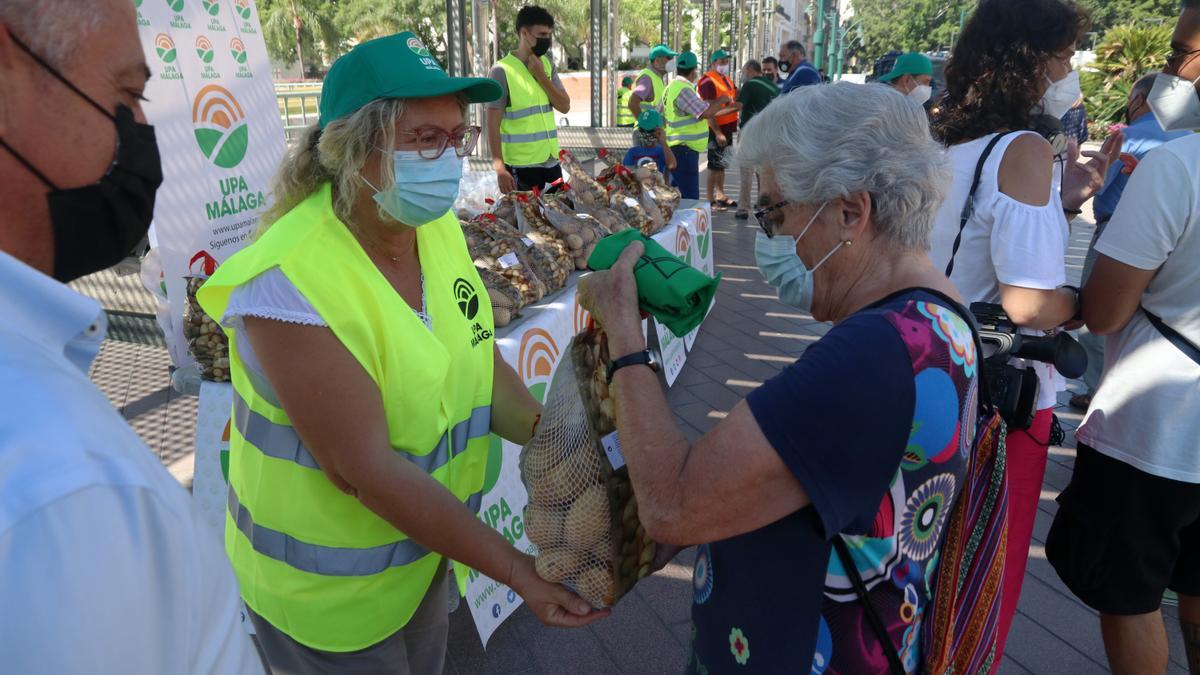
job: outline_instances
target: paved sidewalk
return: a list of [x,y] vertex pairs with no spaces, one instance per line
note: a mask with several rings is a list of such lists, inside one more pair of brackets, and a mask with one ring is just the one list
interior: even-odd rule
[[[499,629],[484,652],[465,604],[451,615],[449,651],[445,673],[604,673],[655,674],[680,672],[686,663],[690,635],[691,553],[684,553],[675,563],[639,584],[606,621],[577,631],[546,629],[523,607]],[[687,365],[668,395],[677,423],[693,439],[711,428],[748,392],[792,361],[828,330],[826,326],[780,303],[756,270],[753,253],[754,230],[729,212],[715,214],[713,231],[717,269],[724,275],[714,310],[701,331]],[[1106,673],[1106,662],[1095,613],[1078,602],[1063,586],[1045,559],[1043,544],[1057,507],[1053,500],[1069,481],[1074,455],[1073,429],[1082,421],[1081,412],[1061,407],[1058,415],[1070,432],[1063,448],[1052,448],[1019,612],[1000,673]],[[91,376],[183,484],[190,485],[196,398],[178,396],[169,390],[166,351],[150,337],[149,319],[131,314],[109,316],[120,329],[105,345]],[[146,307],[132,277],[118,278],[111,274],[80,281],[111,310],[134,313]],[[1077,282],[1092,229],[1091,223],[1078,220],[1067,259],[1069,276]],[[1165,608],[1172,652],[1169,673],[1187,673],[1175,608]]]

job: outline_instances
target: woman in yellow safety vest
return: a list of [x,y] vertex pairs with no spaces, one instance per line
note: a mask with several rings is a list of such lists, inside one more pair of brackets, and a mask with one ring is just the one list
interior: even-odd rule
[[[541,408],[495,349],[492,309],[453,212],[463,161],[478,139],[479,128],[465,125],[466,105],[497,99],[500,88],[489,79],[449,78],[419,39],[407,32],[361,44],[334,64],[325,80],[318,124],[308,129],[282,163],[258,240],[229,259],[199,291],[200,303],[229,335],[234,402],[225,544],[267,659],[276,672],[441,673],[447,641],[447,560],[463,564],[513,588],[545,624],[578,627],[599,616],[568,590],[540,579],[531,560],[477,516],[492,432],[519,444],[532,436]],[[465,588],[465,568],[457,567],[456,579]]]

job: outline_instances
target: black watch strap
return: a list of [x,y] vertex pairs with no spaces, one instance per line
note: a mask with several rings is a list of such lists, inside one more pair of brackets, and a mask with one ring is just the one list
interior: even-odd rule
[[1079,287],[1071,285],[1064,285],[1063,288],[1071,289],[1075,294],[1075,314],[1072,318],[1072,321],[1083,321],[1082,291]]
[[650,350],[648,349],[624,356],[609,362],[607,369],[607,381],[611,384],[616,371],[627,366],[638,365],[646,365],[656,370],[653,356]]

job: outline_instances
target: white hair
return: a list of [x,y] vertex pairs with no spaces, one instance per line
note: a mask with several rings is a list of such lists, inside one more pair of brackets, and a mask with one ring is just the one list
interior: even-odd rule
[[57,69],[67,65],[72,57],[80,52],[80,46],[84,40],[100,28],[108,17],[91,0],[0,0],[0,22],[4,23],[8,30],[35,53]]
[[932,138],[925,111],[888,85],[874,84],[841,83],[803,87],[774,100],[746,126],[736,160],[747,166],[769,167],[784,197],[793,202],[814,204],[864,191],[872,196],[876,232],[906,250],[928,250],[934,218],[946,194],[951,177],[944,148]]

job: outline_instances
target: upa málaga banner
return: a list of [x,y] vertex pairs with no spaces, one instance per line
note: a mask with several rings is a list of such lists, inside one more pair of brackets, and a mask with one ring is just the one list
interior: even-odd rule
[[154,233],[170,310],[163,325],[173,362],[179,367],[191,363],[181,331],[185,303],[185,277],[209,272],[248,242],[257,229],[259,216],[266,205],[269,184],[286,146],[257,8],[253,0],[136,0],[141,41],[152,76],[146,90],[148,119],[156,127],[165,176],[156,201]]

